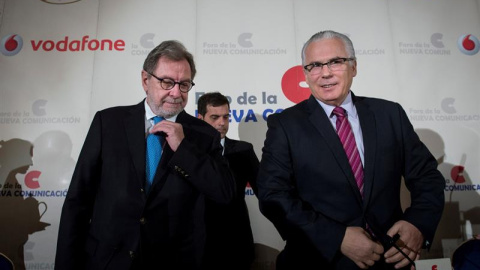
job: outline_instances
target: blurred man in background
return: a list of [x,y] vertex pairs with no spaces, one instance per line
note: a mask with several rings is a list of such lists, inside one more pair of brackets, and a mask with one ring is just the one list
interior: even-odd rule
[[206,214],[207,212],[207,241],[205,269],[214,269],[245,270],[250,269],[254,258],[254,243],[247,206],[245,200],[245,189],[249,182],[256,194],[256,186],[255,182],[258,171],[259,161],[254,151],[252,143],[231,139],[225,136],[229,129],[229,101],[225,96],[217,92],[203,94],[198,100],[198,118],[203,120],[213,126],[221,135],[221,143],[224,148],[223,155],[227,159],[237,185],[237,197],[233,202],[227,205],[221,205],[211,201],[207,201]]

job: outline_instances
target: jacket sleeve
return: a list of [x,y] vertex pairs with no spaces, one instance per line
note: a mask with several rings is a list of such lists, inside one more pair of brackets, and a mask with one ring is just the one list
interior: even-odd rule
[[445,179],[437,168],[438,163],[428,149],[420,140],[403,109],[399,106],[399,112],[402,129],[405,158],[404,179],[411,196],[411,205],[405,211],[403,219],[415,225],[422,233],[425,239],[424,247],[428,248],[432,242],[435,232],[443,211],[444,205],[444,195]]
[[214,136],[200,132],[193,132],[190,127],[184,125],[185,138],[181,143],[169,162],[169,166],[178,173],[182,175],[185,180],[190,182],[193,186],[208,198],[216,202],[224,204],[228,204],[235,198],[236,190],[236,186],[234,178],[229,168],[228,163],[222,155],[222,147],[220,143],[220,134],[215,130]]

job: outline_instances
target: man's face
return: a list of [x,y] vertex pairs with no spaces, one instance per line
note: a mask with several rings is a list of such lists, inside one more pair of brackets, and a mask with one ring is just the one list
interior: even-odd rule
[[220,132],[221,136],[221,138],[225,138],[229,128],[229,108],[228,104],[227,104],[216,107],[214,107],[210,105],[207,105],[207,111],[205,115],[203,116],[199,114],[198,118],[203,120],[208,123]]
[[[172,89],[168,90],[163,89],[159,80],[142,70],[142,85],[147,96],[146,98],[147,103],[155,114],[167,118],[177,114],[183,110],[187,103],[188,99],[188,93],[181,92],[177,83]],[[178,82],[191,81],[191,70],[189,64],[186,60],[175,61],[165,58],[159,58],[156,69],[151,73],[160,78],[168,78]]]
[[[308,71],[304,71],[307,84],[308,84],[313,96],[324,103],[335,106],[340,106],[347,96],[351,87],[353,79],[356,75],[357,71],[356,66],[356,61],[352,61],[348,62],[345,62],[345,70],[331,72],[326,65],[322,67],[321,73],[312,76]],[[310,64],[316,62],[326,63],[335,58],[347,58],[349,57],[345,48],[341,40],[337,39],[325,39],[310,43],[305,52],[305,64]]]

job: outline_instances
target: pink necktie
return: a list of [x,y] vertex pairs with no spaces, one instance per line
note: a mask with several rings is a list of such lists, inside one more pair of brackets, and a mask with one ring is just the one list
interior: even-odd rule
[[362,165],[358,149],[356,145],[355,138],[348,120],[348,117],[346,117],[346,112],[343,108],[339,107],[335,107],[333,111],[337,118],[336,123],[336,127],[337,133],[343,145],[345,151],[349,160],[350,165],[352,169],[356,182],[361,194],[363,195],[363,182],[364,174]]

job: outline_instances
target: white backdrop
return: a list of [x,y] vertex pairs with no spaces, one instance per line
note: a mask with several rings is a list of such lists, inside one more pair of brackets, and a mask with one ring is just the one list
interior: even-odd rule
[[[479,90],[480,64],[480,0],[394,1],[366,0],[362,1],[348,0],[179,0],[175,1],[157,0],[0,0],[0,186],[0,198],[25,197],[31,192],[36,200],[47,204],[47,210],[39,220],[36,216],[44,211],[44,204],[26,212],[17,211],[13,217],[3,213],[2,228],[12,228],[32,221],[26,217],[35,216],[34,225],[47,223],[24,235],[24,261],[27,269],[53,269],[55,249],[60,211],[73,169],[91,120],[96,111],[110,106],[134,104],[145,98],[139,75],[143,62],[149,51],[163,40],[174,39],[181,41],[194,54],[198,71],[186,111],[195,116],[196,100],[203,92],[220,91],[231,98],[231,124],[228,137],[252,142],[260,159],[266,128],[265,116],[291,106],[308,96],[309,91],[302,76],[300,52],[304,42],[315,32],[330,29],[349,35],[355,45],[358,62],[358,74],[351,89],[358,95],[378,97],[396,101],[402,105],[420,136],[438,159],[446,180],[447,218],[442,221],[434,249],[423,257],[449,257],[454,247],[466,239],[465,222],[469,219],[475,235],[480,232],[480,146],[479,142],[480,122]],[[270,222],[260,214],[256,198],[248,187],[246,192],[255,240],[260,251],[256,269],[272,269],[275,253],[282,249],[284,243]],[[21,192],[7,193],[6,176],[18,166],[31,165],[28,170],[15,174]],[[25,153],[11,147],[16,138],[34,144],[33,156],[25,161]],[[100,48],[101,42],[113,42],[116,46]],[[0,231],[0,243],[7,241],[6,232]]]

